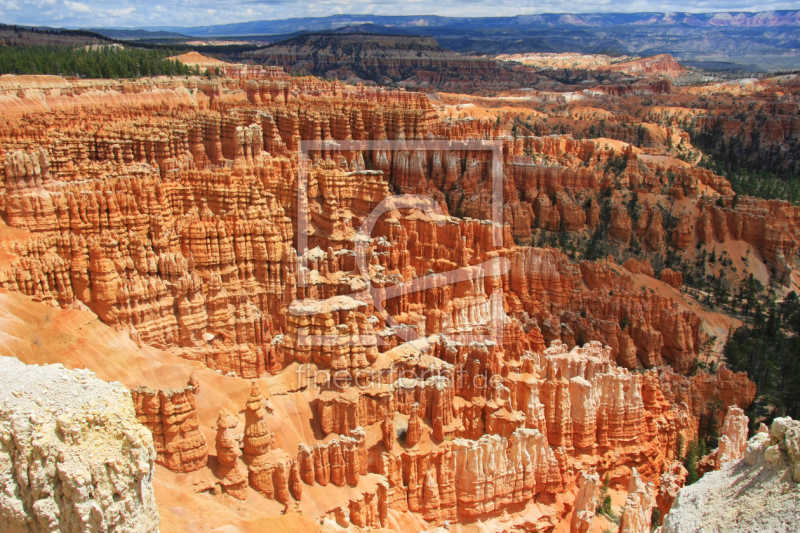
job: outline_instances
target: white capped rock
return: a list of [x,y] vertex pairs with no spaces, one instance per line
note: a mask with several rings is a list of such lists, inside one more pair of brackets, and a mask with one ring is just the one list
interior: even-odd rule
[[14,358],[0,356],[0,494],[0,530],[4,533],[81,533],[86,532],[157,533],[159,521],[152,484],[156,455],[150,432],[137,421],[130,393],[120,383],[104,383],[88,370],[66,370],[61,364],[46,366],[26,365]]

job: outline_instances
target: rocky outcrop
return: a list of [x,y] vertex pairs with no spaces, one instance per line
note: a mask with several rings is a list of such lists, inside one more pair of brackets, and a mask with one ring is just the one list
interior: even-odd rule
[[410,446],[415,446],[420,440],[422,433],[422,423],[419,417],[419,404],[415,403],[412,409],[407,428],[405,441]]
[[697,227],[697,236],[699,241],[704,244],[710,243],[714,234],[714,229],[712,223],[712,219],[707,210],[703,210],[698,218]]
[[673,78],[679,77],[687,72],[686,68],[679,64],[677,60],[672,56],[668,54],[659,54],[659,55],[622,62],[612,64],[605,67],[613,71],[621,71],[626,73],[635,75],[652,74],[658,74]]
[[632,232],[632,223],[626,207],[622,205],[615,205],[612,210],[611,214],[610,231],[612,236],[619,241],[626,244],[629,240]]
[[662,533],[686,533],[698,531],[715,532],[730,532],[761,531],[769,533],[794,531],[800,507],[800,492],[798,488],[800,477],[800,422],[785,418],[776,418],[769,429],[762,425],[760,431],[748,441],[744,459],[731,460],[723,464],[720,470],[707,473],[696,483],[680,490],[669,514],[664,518]]
[[237,460],[242,454],[231,430],[237,426],[239,421],[221,410],[217,423],[217,432],[216,443],[217,459],[220,465],[222,479],[220,483],[224,491],[234,497],[242,500],[247,498],[248,476]]
[[105,383],[86,370],[66,370],[62,365],[42,366],[26,366],[15,358],[0,357],[0,446],[0,483],[4,488],[0,504],[0,530],[11,533],[86,531],[122,531],[152,533],[158,532],[159,519],[153,489],[156,453],[150,433],[138,423],[129,392],[118,383]]
[[509,444],[503,437],[486,435],[477,441],[455,440],[453,448],[455,463],[455,493],[459,515],[466,517],[475,517],[500,510],[509,505],[525,501],[541,492],[556,492],[562,483],[556,460],[543,435],[536,430],[520,429],[515,431]]
[[674,271],[668,268],[663,268],[660,273],[659,276],[661,280],[674,288],[678,289],[682,286],[683,282],[683,274],[679,272]]
[[763,424],[759,431],[748,443],[745,452],[745,458],[748,466],[759,466],[765,463],[777,469],[788,468],[795,483],[800,483],[800,421],[795,421],[788,417],[782,417],[774,420],[768,431]]
[[266,413],[265,402],[257,382],[253,380],[251,388],[251,393],[247,401],[245,413],[245,425],[243,443],[243,450],[245,455],[257,457],[265,455],[269,453],[275,436],[270,432],[269,427],[265,419]]
[[688,213],[680,213],[678,217],[678,222],[677,226],[672,233],[671,243],[673,247],[679,250],[686,250],[693,242],[693,230]]
[[663,517],[669,512],[676,497],[679,491],[685,486],[688,475],[688,471],[680,461],[673,461],[666,471],[661,476],[661,480],[656,497],[656,503],[661,517]]
[[749,380],[745,372],[734,373],[725,366],[721,366],[715,373],[699,372],[688,378],[666,368],[662,368],[659,375],[659,386],[666,399],[671,403],[685,403],[693,415],[698,417],[708,413],[708,405],[716,399],[721,402],[721,409],[717,410],[718,422],[723,423],[722,418],[730,407],[739,406],[743,408],[749,407],[756,398],[756,385]]
[[719,470],[721,466],[728,462],[738,460],[744,457],[747,446],[748,425],[749,419],[744,413],[742,409],[732,406],[728,408],[723,425],[720,432],[719,445],[715,458],[715,469]]
[[351,437],[342,437],[324,444],[315,444],[312,449],[304,445],[300,446],[298,455],[297,468],[298,476],[304,480],[306,484],[313,485],[314,481],[324,487],[330,483],[336,486],[341,487],[347,484],[354,486],[358,484],[359,477],[367,474],[368,461],[365,432],[360,428],[355,428]]
[[206,441],[199,428],[196,405],[195,388],[191,384],[183,389],[174,389],[156,390],[145,387],[140,387],[131,391],[136,414],[140,422],[152,432],[158,463],[176,472],[189,472],[198,470],[207,464],[208,454]]
[[[252,103],[236,111],[159,108],[159,117],[143,126],[135,109],[120,120],[115,109],[76,118],[55,114],[44,121],[71,123],[69,131],[50,150],[13,151],[4,156],[8,223],[36,234],[30,245],[15,250],[17,260],[0,273],[0,286],[65,307],[87,305],[106,323],[127,330],[138,342],[174,350],[215,370],[249,379],[279,372],[295,361],[351,373],[370,366],[398,337],[380,338],[385,319],[373,313],[371,298],[355,298],[353,231],[393,189],[429,194],[450,211],[485,220],[492,218],[488,201],[487,150],[462,150],[457,138],[493,138],[503,146],[504,200],[508,234],[494,247],[490,227],[471,219],[452,219],[441,228],[428,219],[396,215],[377,225],[368,248],[375,286],[462,267],[472,268],[472,288],[436,287],[387,299],[388,312],[406,327],[424,327],[424,334],[462,332],[497,319],[498,303],[488,304],[494,292],[514,317],[523,311],[538,322],[535,330],[552,325],[541,337],[574,343],[579,333],[623,351],[630,364],[634,349],[647,367],[666,359],[685,372],[699,344],[696,327],[673,317],[649,317],[646,331],[618,332],[612,323],[637,314],[635,298],[614,298],[624,307],[610,314],[601,294],[592,295],[594,314],[585,321],[572,318],[572,292],[584,292],[565,255],[514,250],[514,238],[529,238],[532,225],[567,232],[598,226],[606,164],[620,155],[603,142],[566,136],[506,137],[486,120],[452,125],[439,121],[429,100],[422,95],[293,78],[289,80],[252,80],[245,84]],[[327,143],[308,172],[308,208],[312,213],[307,252],[293,249],[298,220],[298,161],[293,155],[301,139]],[[370,139],[402,142],[432,138],[453,138],[453,149],[430,150],[341,150],[335,143]],[[648,250],[663,250],[665,240],[661,209],[647,204],[636,221],[636,235]],[[582,266],[581,273],[593,292],[631,290],[630,283],[609,272]],[[611,235],[627,244],[634,230],[626,204],[612,203]],[[490,253],[517,262],[508,288],[505,281],[480,266]],[[25,118],[0,133],[13,138],[19,130],[47,138],[46,124]],[[632,166],[627,179],[652,180],[657,189],[665,178]],[[336,337],[342,345],[335,353],[300,341]],[[352,299],[351,308],[318,307],[331,298]],[[536,164],[545,155],[559,165]],[[286,104],[299,93],[296,110]]]
[[595,473],[583,473],[580,478],[578,493],[576,497],[570,528],[570,533],[592,533],[594,530],[594,521],[597,504],[597,491],[600,486],[600,481],[599,476]]
[[620,533],[646,533],[650,531],[652,510],[656,503],[653,493],[654,489],[651,482],[644,483],[641,479],[635,467],[632,472],[628,488],[628,494],[620,520],[620,525],[619,529]]
[[346,528],[352,525],[361,528],[387,528],[389,519],[387,500],[388,490],[386,482],[379,482],[374,492],[365,492],[356,499],[351,500],[346,504],[336,508],[328,514],[339,526]]

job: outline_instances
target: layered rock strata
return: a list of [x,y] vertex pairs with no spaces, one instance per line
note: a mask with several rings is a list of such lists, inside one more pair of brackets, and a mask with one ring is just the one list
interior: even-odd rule
[[196,409],[195,386],[189,385],[183,389],[174,389],[156,390],[145,387],[140,387],[131,391],[137,418],[152,434],[157,455],[157,462],[173,471],[188,472],[197,470],[207,465],[208,453],[206,441],[200,430]]
[[[273,340],[286,330],[304,328],[303,319],[290,309],[293,299],[321,299],[356,292],[352,238],[369,212],[394,190],[426,194],[450,212],[489,220],[489,140],[502,147],[504,185],[503,238],[490,240],[487,226],[466,220],[440,228],[427,219],[397,214],[378,225],[369,249],[372,276],[382,267],[382,288],[454,267],[479,265],[493,249],[514,262],[513,239],[529,238],[532,226],[578,231],[597,224],[599,200],[585,201],[586,192],[595,197],[604,183],[603,164],[617,155],[597,142],[560,136],[512,138],[486,122],[447,124],[439,121],[430,102],[419,95],[336,85],[305,78],[282,82],[281,92],[232,110],[203,110],[157,106],[146,119],[138,108],[113,109],[90,115],[63,112],[20,118],[0,132],[4,145],[4,203],[10,225],[33,232],[30,243],[13,251],[20,258],[0,274],[0,286],[64,307],[86,304],[108,323],[127,330],[141,342],[161,348],[176,347],[182,355],[225,373],[253,379],[264,372],[277,373],[294,360],[304,361],[306,350],[278,350]],[[636,364],[632,350],[644,366],[655,366],[665,358],[681,371],[688,370],[700,341],[693,318],[652,317],[644,332],[618,332],[609,324],[573,322],[567,293],[582,287],[572,275],[564,288],[550,275],[529,269],[539,261],[529,256],[512,273],[512,285],[503,289],[503,306],[525,311],[542,326],[551,321],[555,327],[543,336],[571,342],[579,332],[615,347],[623,345],[628,364]],[[463,286],[458,294],[441,287],[425,318],[426,334],[474,326],[460,317],[486,316],[479,308],[495,289]],[[638,219],[647,249],[662,249],[664,228],[660,210],[648,208]],[[301,139],[319,143],[306,177],[308,203],[298,202],[299,164],[295,154]],[[422,292],[388,299],[389,313],[413,319]],[[612,206],[612,233],[627,243],[634,223],[622,205]],[[616,294],[632,288],[582,268],[582,276],[593,290],[605,287]],[[294,248],[300,209],[309,209],[307,243],[311,257]],[[385,140],[400,143],[395,149],[341,149],[348,141]],[[363,340],[376,330],[363,310],[355,312],[355,325]],[[793,256],[791,222],[779,237],[784,258]],[[369,342],[356,352],[354,365],[368,364],[376,352]],[[620,316],[641,316],[629,295],[618,302]],[[564,270],[564,257],[542,258],[549,269]],[[785,220],[793,214],[776,208],[762,220]],[[544,156],[564,159],[560,166],[541,166],[534,162]],[[441,143],[436,150],[423,150],[414,143],[425,139]],[[59,139],[47,140],[54,123],[66,125]],[[661,277],[679,287],[679,275],[664,270]],[[325,365],[352,365],[353,353]],[[326,317],[316,335],[333,335]],[[297,100],[298,109],[287,108],[286,89]],[[767,255],[776,259],[778,247],[762,243]],[[762,237],[763,230],[747,231],[738,238]],[[33,144],[19,135],[22,130],[43,142]],[[660,316],[670,304],[654,303]],[[668,336],[660,344],[650,329]],[[474,145],[456,139],[486,138]],[[757,209],[743,201],[734,209]],[[568,322],[572,335],[556,326]],[[595,318],[608,322],[605,311]],[[298,269],[297,252],[304,257]]]

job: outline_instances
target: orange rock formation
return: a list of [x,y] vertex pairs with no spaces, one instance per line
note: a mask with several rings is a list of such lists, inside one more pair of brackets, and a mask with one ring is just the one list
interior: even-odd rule
[[165,466],[171,470],[182,472],[191,472],[206,466],[208,454],[205,438],[199,430],[199,423],[196,412],[195,388],[189,384],[185,389],[156,390],[145,387],[131,390],[138,419],[152,432],[157,456],[157,463]]
[[[0,125],[3,173],[0,208],[16,238],[1,242],[0,288],[64,310],[90,309],[108,326],[124,332],[142,349],[159,349],[184,358],[186,365],[219,378],[220,388],[251,389],[236,401],[244,423],[213,405],[211,419],[200,426],[197,403],[215,400],[195,376],[184,390],[139,388],[132,391],[138,419],[152,431],[160,464],[181,475],[210,467],[225,492],[245,504],[257,498],[277,501],[288,511],[364,528],[386,528],[404,512],[427,527],[521,512],[532,501],[541,509],[529,526],[542,531],[563,522],[574,531],[591,531],[598,474],[632,485],[621,525],[626,532],[647,529],[657,489],[672,470],[679,434],[692,441],[708,402],[747,406],[756,393],[747,376],[726,371],[685,377],[706,338],[702,316],[669,296],[648,259],[626,261],[624,270],[611,262],[576,261],[557,249],[524,246],[535,228],[567,233],[592,231],[607,214],[611,237],[625,245],[637,238],[645,250],[687,249],[695,240],[745,240],[778,264],[797,253],[799,211],[783,203],[749,201],[704,207],[702,229],[694,230],[689,213],[677,215],[645,202],[637,212],[616,200],[601,204],[601,193],[619,179],[631,190],[658,191],[678,183],[673,198],[697,196],[698,183],[727,193],[722,177],[688,171],[670,179],[659,166],[637,162],[634,150],[567,136],[512,136],[490,120],[440,120],[433,103],[422,94],[266,74],[250,76],[249,72],[211,80],[166,80],[174,94],[193,91],[186,102],[154,97],[155,86],[135,86],[140,97],[88,110],[61,102],[53,111],[14,115]],[[393,193],[418,195],[438,204],[438,210],[406,207]],[[682,275],[665,268],[658,273],[661,281],[680,288]],[[494,185],[503,192],[503,207],[493,212]],[[393,151],[380,144],[354,146],[351,141],[393,141]],[[663,218],[680,217],[668,240]],[[127,90],[123,82],[109,82],[104,92]],[[369,213],[385,206],[385,215],[373,221]],[[300,141],[315,141],[304,158]],[[613,169],[621,160],[630,163],[618,176]],[[646,290],[641,277],[663,291]]]

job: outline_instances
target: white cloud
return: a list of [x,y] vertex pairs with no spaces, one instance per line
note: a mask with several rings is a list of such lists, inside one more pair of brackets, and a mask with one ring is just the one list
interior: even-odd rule
[[89,6],[81,2],[77,2],[65,1],[64,4],[70,11],[77,13],[91,13],[94,11]]
[[116,17],[125,16],[130,14],[136,11],[136,7],[127,7],[129,8],[115,9],[110,9],[105,11],[104,13],[111,16]]

